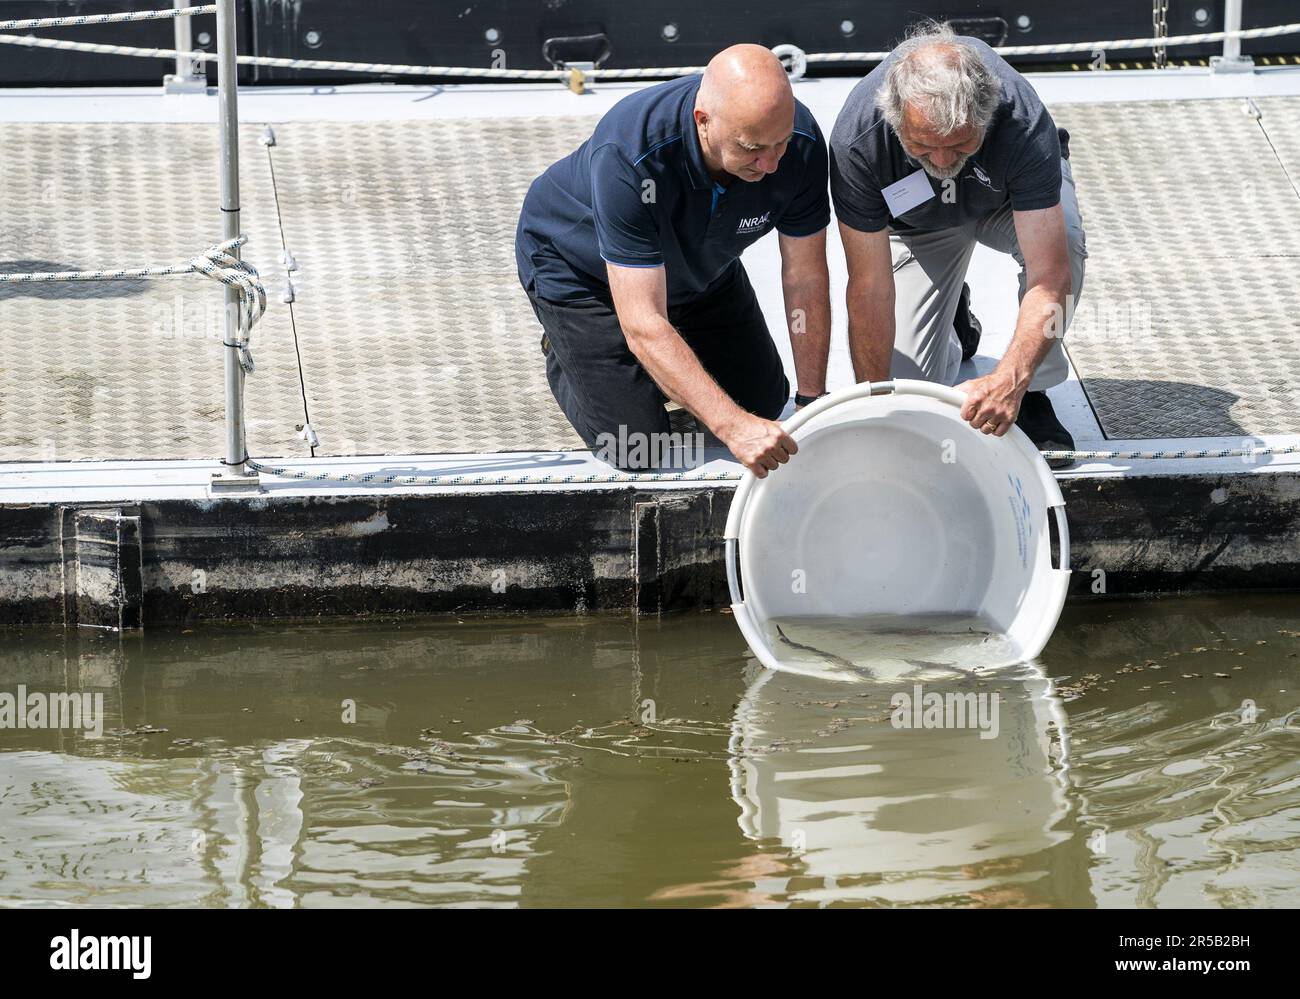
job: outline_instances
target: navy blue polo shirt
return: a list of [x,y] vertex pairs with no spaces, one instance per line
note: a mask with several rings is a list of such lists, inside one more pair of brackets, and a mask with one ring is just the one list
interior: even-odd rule
[[531,184],[523,204],[516,235],[516,258],[521,283],[536,296],[556,303],[609,298],[605,261],[624,266],[665,268],[668,304],[674,306],[703,295],[731,276],[744,249],[774,228],[789,237],[814,235],[830,223],[827,146],[812,113],[796,100],[794,134],[775,171],[756,183],[733,178],[725,187],[714,182],[705,166],[693,113],[701,76],[695,75],[646,88],[619,101],[599,122],[591,137],[570,155],[552,165]]

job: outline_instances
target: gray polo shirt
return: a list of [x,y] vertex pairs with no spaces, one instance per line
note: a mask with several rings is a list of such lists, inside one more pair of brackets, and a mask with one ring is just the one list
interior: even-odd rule
[[829,143],[831,197],[838,219],[853,229],[872,233],[888,227],[895,231],[932,231],[962,226],[1003,207],[1008,202],[1018,212],[1048,208],[1058,203],[1062,178],[1059,160],[1068,157],[1068,132],[1058,128],[1028,81],[980,39],[959,36],[978,50],[984,63],[1001,83],[1002,95],[981,146],[950,185],[923,174],[935,196],[893,217],[882,190],[921,170],[920,166],[906,155],[897,136],[874,104],[886,71],[895,58],[892,54],[853,88],[836,121]]

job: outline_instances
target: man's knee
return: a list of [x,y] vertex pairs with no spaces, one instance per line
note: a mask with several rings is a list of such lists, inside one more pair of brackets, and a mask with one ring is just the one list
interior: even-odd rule
[[890,378],[912,379],[951,385],[957,380],[961,359],[962,349],[954,327],[954,319],[961,288],[959,283],[956,290],[949,288],[936,289],[934,304],[922,314],[909,307],[898,311],[895,318],[896,337],[891,361]]
[[733,400],[742,408],[761,417],[771,420],[777,420],[784,410],[790,398],[790,384],[782,367],[761,385],[747,388],[743,395],[733,396]]
[[651,400],[642,405],[624,399],[621,406],[583,396],[566,383],[566,403],[562,406],[572,425],[594,456],[622,471],[653,471],[666,459],[664,450],[669,438],[670,423],[662,402]]
[[[940,349],[912,352],[901,350],[896,346],[892,355],[890,373],[891,379],[912,379],[950,385],[955,382],[960,356],[960,345],[950,348],[944,338]],[[953,339],[955,345],[955,334],[949,333],[947,339]]]

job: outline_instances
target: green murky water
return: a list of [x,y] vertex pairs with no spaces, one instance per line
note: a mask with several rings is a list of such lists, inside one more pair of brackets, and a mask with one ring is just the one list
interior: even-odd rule
[[[24,633],[0,634],[0,694],[102,693],[104,736],[67,729],[0,729],[0,904],[20,905],[281,906],[558,905],[715,906],[1300,906],[1300,596],[1072,605],[1039,662],[986,675],[928,673],[919,681],[841,683],[756,668],[729,616],[705,613],[653,621],[606,617],[196,628],[127,639]],[[935,704],[971,706],[946,716]]]

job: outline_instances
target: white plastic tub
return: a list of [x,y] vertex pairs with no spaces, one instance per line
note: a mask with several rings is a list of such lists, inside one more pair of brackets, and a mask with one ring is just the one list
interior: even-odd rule
[[[768,668],[841,676],[902,677],[930,667],[987,668],[1033,658],[1044,648],[1059,618],[1068,586],[1068,531],[1060,489],[1032,442],[1016,427],[1000,439],[978,432],[959,417],[963,393],[928,382],[900,380],[852,387],[819,400],[784,423],[800,452],[764,480],[747,474],[734,494],[725,534],[728,579],[734,616],[754,655]],[[1050,525],[1056,522],[1060,565],[1052,564]]]

